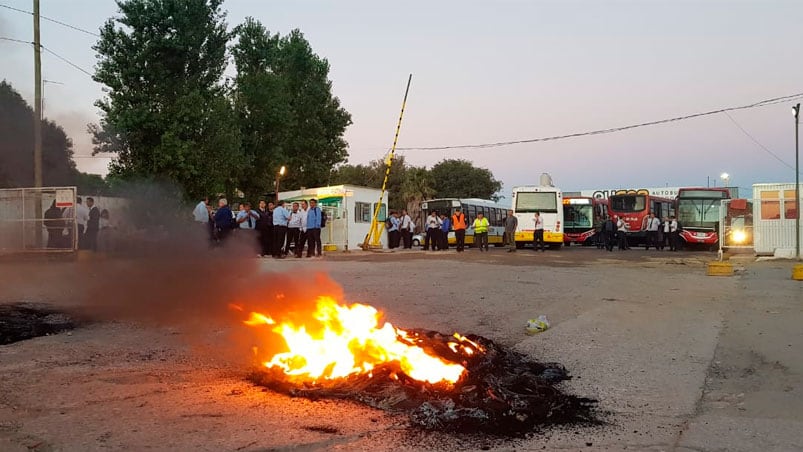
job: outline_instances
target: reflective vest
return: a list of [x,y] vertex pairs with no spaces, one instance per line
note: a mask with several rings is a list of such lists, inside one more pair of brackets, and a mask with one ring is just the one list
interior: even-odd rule
[[487,218],[482,218],[481,220],[479,219],[475,219],[473,226],[474,226],[474,232],[477,233],[483,233],[488,231],[488,229],[489,223]]
[[452,226],[454,230],[462,230],[466,229],[466,224],[465,215],[461,213],[460,214],[456,214],[452,216]]

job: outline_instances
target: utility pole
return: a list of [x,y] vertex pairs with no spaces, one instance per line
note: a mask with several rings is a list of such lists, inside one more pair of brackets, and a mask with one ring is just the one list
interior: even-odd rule
[[801,233],[800,226],[800,220],[801,216],[800,211],[800,200],[799,159],[799,131],[800,103],[793,106],[793,110],[795,121],[795,150],[796,154],[795,165],[795,219],[796,251],[796,259],[800,260],[800,237]]
[[39,0],[33,0],[33,17],[34,39],[34,85],[35,89],[34,118],[34,187],[41,187],[43,182],[42,177],[42,139],[41,132],[42,110],[41,111],[42,102],[41,52],[40,35],[40,4]]

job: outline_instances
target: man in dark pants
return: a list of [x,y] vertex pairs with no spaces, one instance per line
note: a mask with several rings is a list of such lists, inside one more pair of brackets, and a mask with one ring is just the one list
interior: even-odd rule
[[645,250],[649,249],[652,245],[657,251],[658,247],[658,233],[660,225],[660,220],[655,217],[654,213],[651,212],[646,220],[646,245]]
[[271,247],[272,243],[273,223],[272,210],[272,202],[269,207],[265,200],[260,200],[257,211],[259,218],[257,221],[256,228],[259,234],[260,247],[262,256],[265,257],[272,255]]
[[273,224],[274,228],[273,247],[273,258],[283,258],[283,246],[285,243],[286,233],[290,215],[288,211],[284,206],[284,201],[279,201],[273,211]]
[[534,251],[538,251],[539,243],[542,251],[545,252],[544,236],[544,227],[543,220],[540,215],[540,212],[535,212],[534,217],[534,221],[535,225],[533,243]]
[[452,227],[455,233],[457,252],[462,252],[464,251],[467,222],[465,215],[462,213],[460,208],[457,208],[452,216]]
[[440,235],[440,231],[441,223],[438,217],[438,212],[433,210],[426,220],[426,234],[424,248],[425,251],[430,249],[430,244],[432,252],[436,250]]
[[322,211],[317,205],[317,200],[312,198],[309,202],[309,208],[307,214],[307,222],[306,226],[307,232],[306,236],[307,242],[307,258],[310,258],[314,256],[321,257],[322,255],[321,231]]
[[616,232],[616,225],[610,217],[605,219],[605,220],[602,226],[602,240],[605,248],[611,253],[614,246],[614,240]]
[[91,196],[86,199],[86,204],[89,211],[85,235],[85,240],[86,248],[94,252],[97,252],[97,240],[99,229],[100,211],[97,206],[94,205],[94,200]]
[[411,218],[408,214],[406,210],[402,210],[400,220],[400,232],[403,244],[404,249],[412,249],[412,235],[413,223]]

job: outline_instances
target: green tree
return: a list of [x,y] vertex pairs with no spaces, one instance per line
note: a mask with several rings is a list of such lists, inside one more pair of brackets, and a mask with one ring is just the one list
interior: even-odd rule
[[474,166],[472,162],[461,159],[445,159],[433,166],[430,171],[433,181],[433,187],[437,198],[455,197],[462,198],[475,198],[499,200],[497,193],[502,187],[502,183],[494,178],[493,173],[487,169]]
[[226,98],[221,80],[226,64],[226,47],[229,36],[221,7],[222,0],[118,0],[117,4],[121,15],[108,20],[101,29],[99,39],[93,48],[99,56],[94,79],[106,86],[106,96],[96,102],[103,115],[99,125],[90,126],[96,143],[96,152],[113,152],[117,155],[110,167],[111,174],[125,179],[154,179],[174,182],[191,198],[208,193],[234,189],[235,169],[242,165],[239,142],[239,132],[230,102]]
[[405,179],[400,188],[401,198],[406,205],[408,213],[416,224],[421,226],[423,222],[423,218],[421,218],[421,202],[428,199],[432,199],[435,195],[434,182],[432,175],[425,167],[411,167],[406,170]]
[[[376,159],[365,165],[361,164],[355,165],[342,165],[335,169],[330,178],[331,184],[349,184],[377,188],[381,188],[385,177],[387,163],[385,159]],[[386,187],[389,197],[388,201],[390,210],[399,210],[407,207],[407,203],[403,195],[403,185],[407,178],[407,174],[410,168],[407,164],[403,156],[396,156],[392,164]]]
[[351,117],[332,93],[328,61],[316,55],[300,31],[294,30],[284,37],[271,33],[257,20],[249,18],[233,31],[238,40],[231,50],[237,70],[235,107],[242,136],[242,150],[249,163],[242,173],[241,189],[250,194],[263,192],[272,185],[277,170],[284,164],[289,170],[281,184],[288,189],[323,185],[327,183],[331,168],[345,160],[347,156],[347,144],[343,137],[345,130],[351,123]]
[[[0,187],[30,187],[34,185],[33,162],[33,135],[34,115],[32,109],[12,86],[5,81],[0,81]],[[42,120],[42,149],[43,163],[42,168],[43,184],[47,186],[58,186],[73,185],[78,172],[73,159],[72,142],[61,127],[49,120]]]

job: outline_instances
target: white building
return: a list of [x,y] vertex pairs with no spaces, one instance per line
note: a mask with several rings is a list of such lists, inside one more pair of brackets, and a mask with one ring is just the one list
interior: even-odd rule
[[[359,249],[370,230],[374,213],[380,198],[381,189],[349,185],[332,186],[280,192],[280,198],[287,202],[316,199],[327,215],[326,225],[321,234],[323,245],[329,249],[342,250],[352,250]],[[383,195],[378,218],[379,223],[378,232],[382,248],[388,248],[387,235],[384,230],[384,223],[387,213],[387,203],[388,195],[387,190]]]
[[[795,183],[772,183],[770,184],[753,184],[753,229],[755,251],[757,254],[774,255],[781,257],[794,257],[796,244],[795,233],[797,206],[795,199]],[[801,243],[803,243],[803,234],[801,234]],[[803,192],[803,184],[801,184],[801,192]]]

